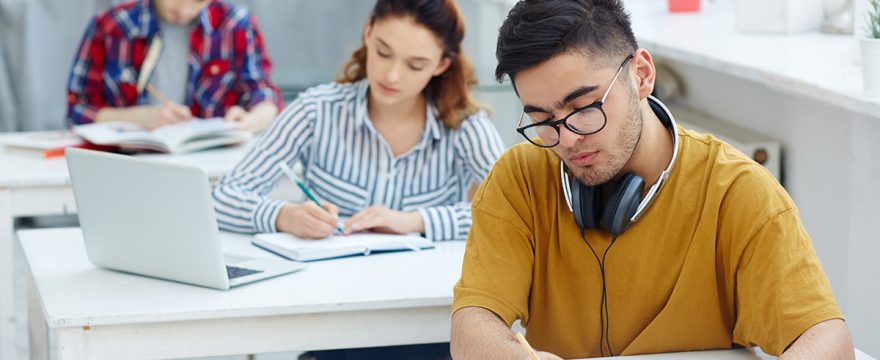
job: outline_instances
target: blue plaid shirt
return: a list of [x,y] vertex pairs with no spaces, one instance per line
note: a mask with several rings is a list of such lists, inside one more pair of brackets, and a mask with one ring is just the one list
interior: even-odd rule
[[[200,14],[190,37],[189,71],[186,90],[186,102],[194,116],[206,118],[224,115],[227,108],[237,105],[249,108],[261,102],[270,101],[282,108],[282,100],[279,90],[270,80],[271,62],[264,48],[262,36],[253,17],[245,8],[214,0]],[[145,91],[138,92],[136,84],[148,49],[159,29],[158,17],[150,0],[140,0],[121,4],[98,13],[89,24],[74,60],[68,83],[68,119],[74,124],[91,123],[102,107],[126,107],[147,103]]]

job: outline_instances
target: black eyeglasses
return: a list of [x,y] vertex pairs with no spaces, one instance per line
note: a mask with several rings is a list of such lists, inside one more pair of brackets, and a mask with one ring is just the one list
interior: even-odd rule
[[[560,142],[560,125],[564,125],[569,130],[580,135],[589,135],[601,131],[607,123],[607,116],[602,107],[616,80],[624,67],[634,55],[629,55],[620,65],[608,88],[601,99],[586,106],[578,108],[563,118],[558,120],[549,119],[545,120],[535,119],[529,116],[532,123],[515,129],[531,143],[537,146],[547,148],[555,146]],[[517,126],[521,125],[526,114],[523,110]]]

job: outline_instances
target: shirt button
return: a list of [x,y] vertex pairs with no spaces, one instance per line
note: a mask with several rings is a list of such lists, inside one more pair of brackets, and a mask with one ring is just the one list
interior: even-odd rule
[[133,70],[129,69],[126,69],[121,72],[120,77],[120,81],[123,82],[132,82],[134,79]]
[[212,65],[209,70],[212,75],[217,75],[219,72],[219,66],[217,65]]

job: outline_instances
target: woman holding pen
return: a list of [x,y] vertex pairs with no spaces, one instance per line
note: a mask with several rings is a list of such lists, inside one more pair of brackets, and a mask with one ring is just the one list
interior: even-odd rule
[[[484,179],[504,148],[499,135],[469,93],[469,88],[477,82],[472,67],[462,52],[464,21],[454,0],[378,0],[363,30],[363,45],[342,68],[336,82],[318,86],[305,91],[276,118],[271,126],[257,141],[252,151],[228,174],[222,178],[213,191],[216,211],[221,228],[239,232],[288,232],[303,238],[325,238],[333,233],[339,217],[346,217],[343,232],[376,231],[395,233],[420,233],[432,240],[465,239],[471,223],[469,190]],[[298,204],[269,199],[265,196],[283,176],[280,164],[291,166],[298,162],[303,164],[303,184],[321,203],[309,201]]]

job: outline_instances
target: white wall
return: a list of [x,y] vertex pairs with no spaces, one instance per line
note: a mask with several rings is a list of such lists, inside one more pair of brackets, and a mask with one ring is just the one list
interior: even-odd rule
[[524,140],[515,130],[522,106],[515,94],[509,81],[500,84],[495,80],[494,73],[497,62],[495,54],[498,31],[509,10],[512,6],[512,0],[457,0],[466,20],[466,34],[464,42],[464,50],[474,64],[479,81],[476,93],[477,99],[490,106],[492,111],[491,118],[499,132],[505,145],[510,146]]
[[849,315],[848,324],[856,336],[857,347],[876,358],[880,358],[880,285],[880,244],[877,225],[880,220],[880,186],[880,140],[880,119],[855,115],[851,132],[851,141],[852,177],[849,184],[850,200],[849,228],[851,233],[847,243],[846,273],[847,277],[847,307]]
[[876,339],[880,328],[880,313],[876,308],[880,301],[880,239],[874,226],[880,217],[880,211],[872,205],[880,202],[880,161],[876,160],[880,152],[880,114],[875,118],[857,114],[818,102],[783,93],[772,88],[772,84],[762,84],[746,81],[703,68],[677,63],[670,63],[687,85],[684,104],[701,110],[730,123],[771,136],[783,142],[784,160],[783,170],[785,186],[798,206],[803,221],[813,241],[814,246],[829,278],[835,295],[846,316],[858,348],[874,356],[880,356],[880,342]]

